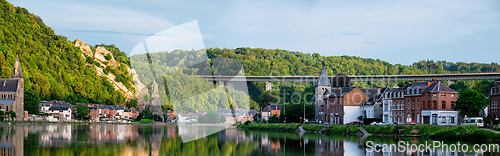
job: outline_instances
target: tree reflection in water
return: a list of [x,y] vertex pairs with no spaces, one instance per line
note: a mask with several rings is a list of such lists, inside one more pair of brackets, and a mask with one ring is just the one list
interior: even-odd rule
[[[402,138],[370,136],[363,138],[356,136],[306,133],[302,134],[281,132],[242,130],[230,128],[194,141],[183,143],[182,139],[179,134],[179,129],[174,125],[127,125],[105,124],[80,125],[68,124],[43,124],[33,125],[27,124],[24,125],[0,126],[0,155],[25,155],[60,156],[73,155],[265,155],[369,155],[473,155],[477,153],[463,153],[444,151],[429,152],[414,150],[402,152],[393,151],[384,153],[366,152],[365,142],[371,141],[377,144],[396,144],[400,141],[409,142],[415,144],[420,144],[434,141],[429,139]],[[492,142],[482,141],[478,142],[467,142],[471,148],[473,143],[487,144]],[[457,143],[457,141],[449,140],[443,140],[447,144]],[[497,156],[500,153],[484,153]]]

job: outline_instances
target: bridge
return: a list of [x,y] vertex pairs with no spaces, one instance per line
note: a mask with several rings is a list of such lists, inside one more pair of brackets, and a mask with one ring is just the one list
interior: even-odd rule
[[[500,73],[460,73],[458,74],[432,74],[410,75],[355,75],[349,76],[352,82],[365,82],[369,81],[374,82],[383,82],[406,81],[430,81],[434,78],[439,81],[448,80],[446,81],[461,80],[475,80],[496,79],[500,79]],[[219,83],[219,85],[226,85],[227,82],[237,83],[239,82],[258,81],[262,81],[266,82],[266,90],[271,89],[271,82],[316,82],[319,76],[254,76],[225,76],[203,75],[198,75],[201,77],[209,81]],[[330,80],[336,76],[329,76]]]

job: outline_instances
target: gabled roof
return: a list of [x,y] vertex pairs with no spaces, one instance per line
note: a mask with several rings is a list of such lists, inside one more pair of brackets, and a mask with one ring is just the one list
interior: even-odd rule
[[327,88],[323,94],[324,95],[330,94],[330,92]]
[[332,92],[329,97],[342,97],[347,94],[355,88],[357,87],[342,87],[340,88],[332,88]]
[[10,99],[0,99],[0,104],[14,104],[12,103],[16,100]]
[[48,109],[50,110],[66,110],[70,109],[70,107],[64,106],[53,106]]
[[18,79],[0,79],[0,92],[17,92],[18,83]]
[[272,110],[280,110],[284,107],[283,106],[282,104],[271,104],[270,106],[264,107],[262,111],[265,112],[270,112]]
[[423,91],[423,93],[432,92],[457,92],[447,86],[438,81],[439,82],[435,82],[431,84],[428,88]]
[[427,82],[418,82],[416,83],[415,83],[408,87],[408,89],[423,89],[427,87]]
[[321,71],[320,75],[318,79],[318,81],[316,85],[317,86],[331,86],[331,84],[325,69],[323,65],[323,67]]

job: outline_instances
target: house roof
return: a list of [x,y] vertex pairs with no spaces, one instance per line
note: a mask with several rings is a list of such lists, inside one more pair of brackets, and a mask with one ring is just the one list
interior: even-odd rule
[[332,92],[329,97],[342,97],[347,94],[355,88],[357,87],[343,87],[339,88],[336,88],[338,89],[332,88]]
[[320,75],[318,79],[318,81],[316,85],[317,86],[331,86],[330,79],[329,81],[328,76],[324,67],[324,65],[321,71]]
[[66,110],[70,109],[70,107],[64,106],[53,106],[48,109],[50,110]]
[[327,88],[323,94],[324,95],[330,94],[330,92]]
[[431,84],[428,88],[423,91],[423,93],[432,92],[457,92],[447,86],[438,81],[439,82],[435,82]]
[[272,110],[280,110],[284,107],[283,106],[282,104],[271,104],[270,106],[264,107],[262,111],[265,112],[270,112]]
[[418,83],[413,83],[412,85],[407,88],[409,89],[423,89],[427,87],[427,83],[429,82],[416,82]]
[[17,92],[18,83],[18,79],[0,79],[0,92]]
[[0,99],[0,104],[14,104],[12,103],[16,100],[10,99]]

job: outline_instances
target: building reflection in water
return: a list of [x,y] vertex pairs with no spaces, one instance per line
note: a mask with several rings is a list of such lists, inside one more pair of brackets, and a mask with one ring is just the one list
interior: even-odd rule
[[214,134],[187,143],[183,142],[180,136],[181,133],[204,136],[203,131],[219,130],[219,127],[211,127],[195,126],[190,129],[181,129],[173,125],[124,125],[102,124],[83,125],[67,124],[42,124],[34,125],[26,124],[24,125],[0,126],[0,156],[6,155],[11,156],[34,155],[44,152],[45,155],[60,155],[59,151],[72,151],[69,153],[84,153],[83,155],[209,155],[306,155],[329,156],[354,156],[358,155],[371,156],[452,156],[485,155],[500,155],[496,153],[464,153],[438,150],[434,151],[420,151],[416,149],[405,151],[399,151],[392,149],[386,152],[369,152],[365,146],[366,141],[371,141],[375,144],[394,144],[401,140],[415,144],[433,140],[404,138],[380,137],[363,137],[343,135],[321,134],[307,133],[303,134],[279,132],[242,130],[232,128],[226,129]]

